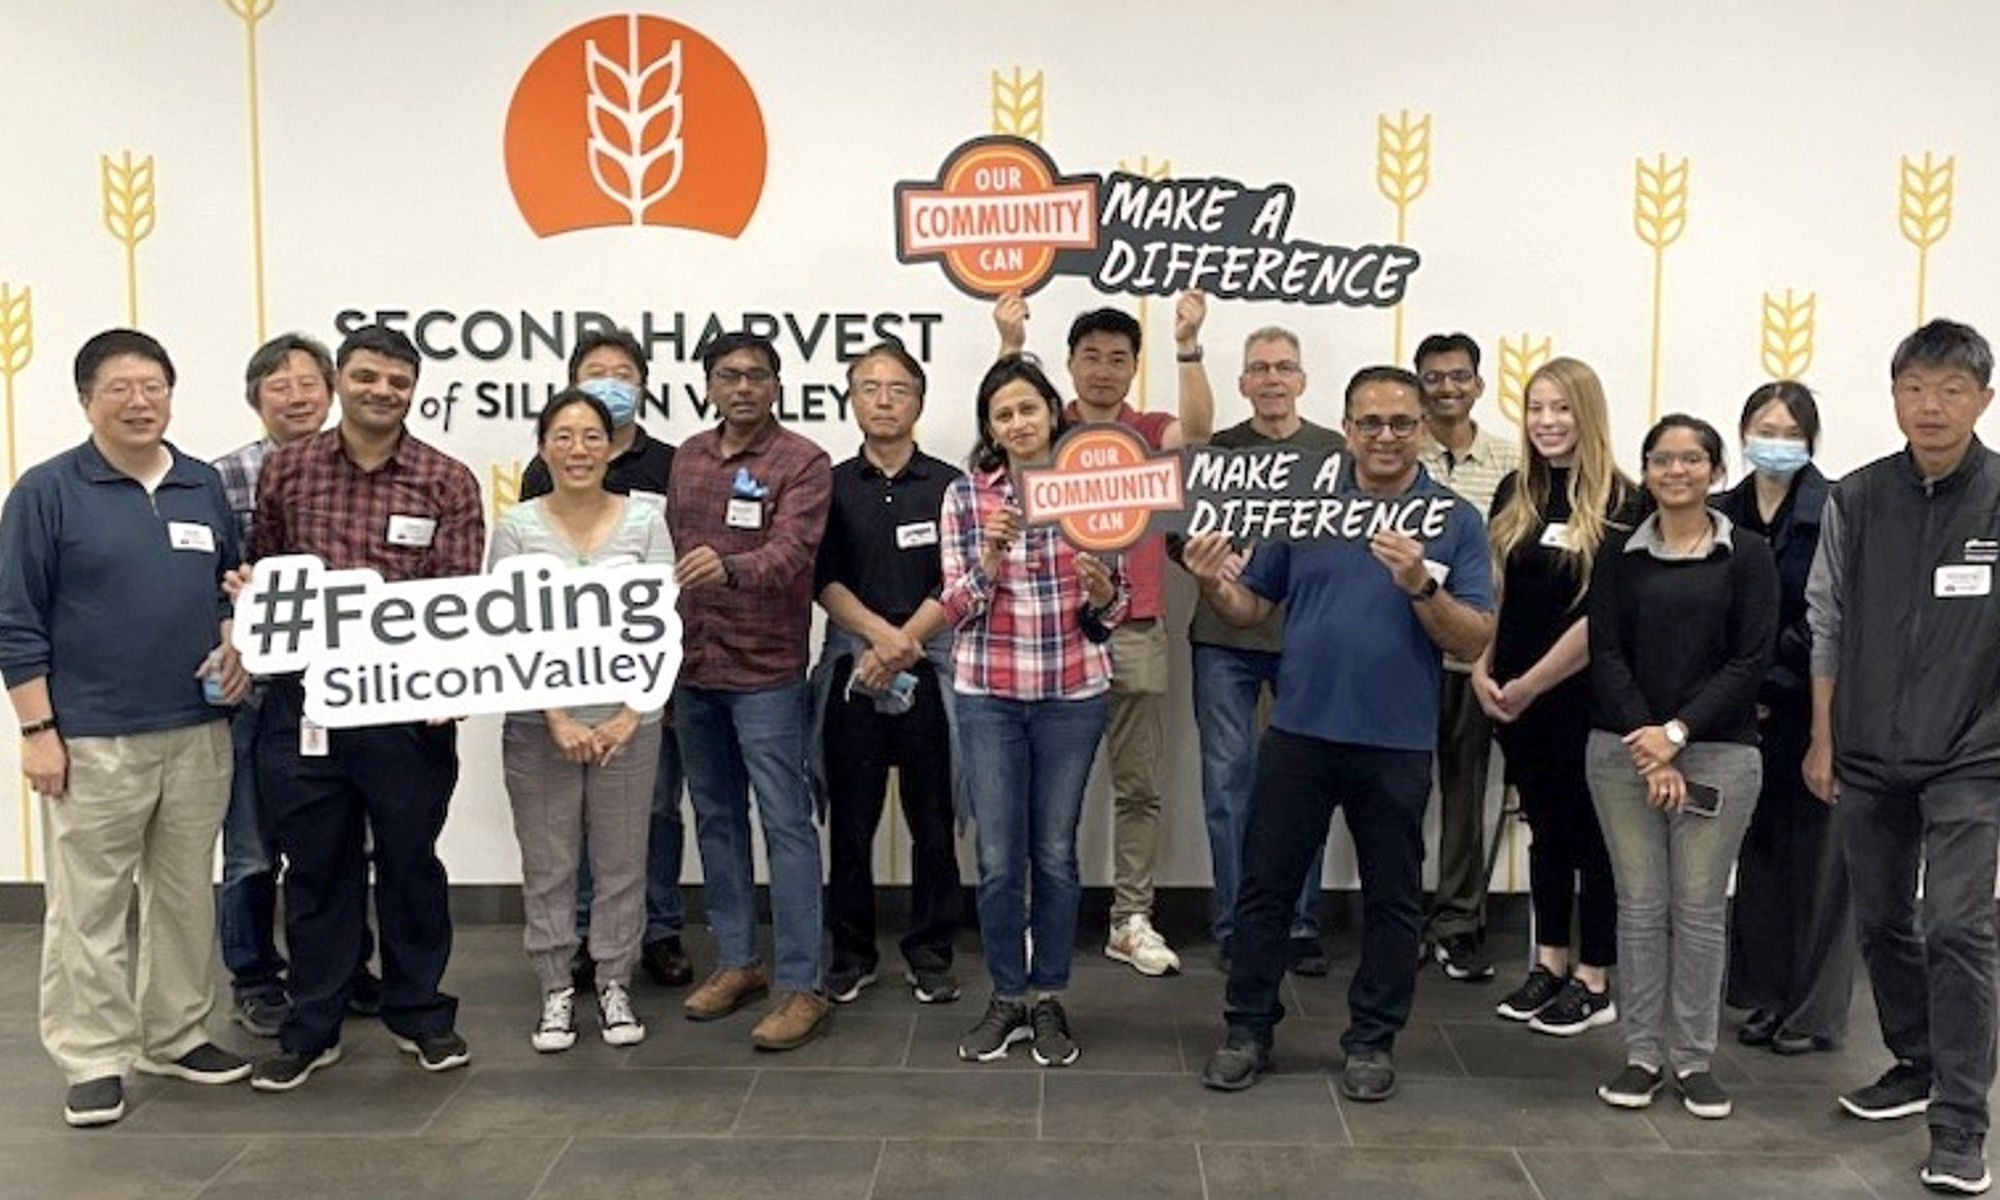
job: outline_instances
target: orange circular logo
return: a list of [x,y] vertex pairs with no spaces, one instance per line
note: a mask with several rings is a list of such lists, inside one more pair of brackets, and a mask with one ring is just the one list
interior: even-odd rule
[[1056,521],[1065,539],[1079,549],[1096,552],[1124,550],[1144,536],[1152,512],[1179,510],[1183,504],[1182,461],[1178,454],[1153,457],[1144,441],[1133,431],[1117,424],[1091,424],[1066,434],[1057,448],[1049,468],[1025,472],[1021,482],[1024,494],[1024,518],[1032,524]]
[[1093,177],[1063,178],[1038,145],[1015,137],[981,137],[959,146],[946,160],[935,181],[901,183],[897,189],[899,259],[939,258],[949,279],[971,295],[992,296],[1016,289],[1032,291],[1050,276],[1061,250],[1093,250],[1097,243],[1097,180]]

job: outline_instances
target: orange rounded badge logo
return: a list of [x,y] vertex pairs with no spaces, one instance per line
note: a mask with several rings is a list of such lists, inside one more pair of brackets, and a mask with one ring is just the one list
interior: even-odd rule
[[524,219],[540,237],[586,228],[625,225],[676,226],[736,238],[746,226],[760,201],[766,170],[767,143],[761,108],[745,76],[728,54],[702,34],[671,19],[634,13],[595,18],[558,36],[528,65],[511,99],[505,127],[505,161],[510,187]]
[[973,138],[948,155],[935,181],[905,181],[896,187],[898,259],[907,263],[937,257],[954,284],[971,295],[989,297],[1016,289],[1031,293],[1049,277],[1062,250],[1090,251],[1097,246],[1097,178],[1061,176],[1041,147],[1019,138],[998,136]]
[[1081,550],[1100,552],[1124,550],[1143,538],[1153,511],[1178,511],[1184,504],[1182,460],[1178,452],[1154,457],[1143,440],[1123,425],[1089,424],[1063,436],[1049,468],[1026,471],[1022,474],[1023,516],[1030,525],[1056,521],[1065,539]]

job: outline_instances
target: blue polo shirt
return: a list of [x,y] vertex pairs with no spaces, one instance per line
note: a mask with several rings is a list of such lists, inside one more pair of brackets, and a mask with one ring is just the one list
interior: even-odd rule
[[9,688],[46,675],[56,716],[63,736],[119,736],[191,726],[223,715],[205,701],[196,671],[219,639],[219,622],[229,614],[220,589],[221,577],[242,558],[234,518],[216,470],[169,447],[173,462],[151,495],[140,483],[114,469],[88,441],[25,472],[0,511],[0,674]]
[[[1435,747],[1441,691],[1442,652],[1423,629],[1412,600],[1371,553],[1365,540],[1259,544],[1241,581],[1260,597],[1286,605],[1277,695],[1270,724],[1292,734],[1380,748],[1429,751]],[[1403,497],[1442,496],[1456,500],[1440,537],[1425,544],[1425,558],[1448,569],[1441,588],[1481,611],[1492,611],[1491,564],[1484,523],[1475,508],[1431,479],[1419,466],[1417,478]]]

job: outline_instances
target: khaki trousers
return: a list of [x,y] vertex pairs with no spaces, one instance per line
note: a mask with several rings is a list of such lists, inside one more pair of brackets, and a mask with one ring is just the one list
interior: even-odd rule
[[1114,667],[1106,738],[1113,792],[1114,892],[1111,916],[1114,923],[1136,913],[1151,915],[1159,843],[1160,801],[1159,767],[1163,743],[1163,702],[1168,673],[1166,628],[1159,619],[1130,620],[1114,628],[1110,644]]

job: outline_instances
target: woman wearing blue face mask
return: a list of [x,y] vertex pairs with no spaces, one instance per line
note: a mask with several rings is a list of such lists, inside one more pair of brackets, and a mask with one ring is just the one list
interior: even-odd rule
[[1800,382],[1784,381],[1760,386],[1747,397],[1740,424],[1745,459],[1754,472],[1715,503],[1731,521],[1770,540],[1780,578],[1779,633],[1775,659],[1759,690],[1758,709],[1763,765],[1762,794],[1740,851],[1726,995],[1730,1004],[1752,1012],[1737,1034],[1741,1043],[1791,1055],[1830,1048],[1845,1034],[1854,968],[1847,881],[1836,822],[1838,810],[1822,803],[1806,788],[1800,770],[1810,728],[1810,642],[1803,589],[1817,546],[1828,481],[1810,462],[1821,424],[1813,393]]

